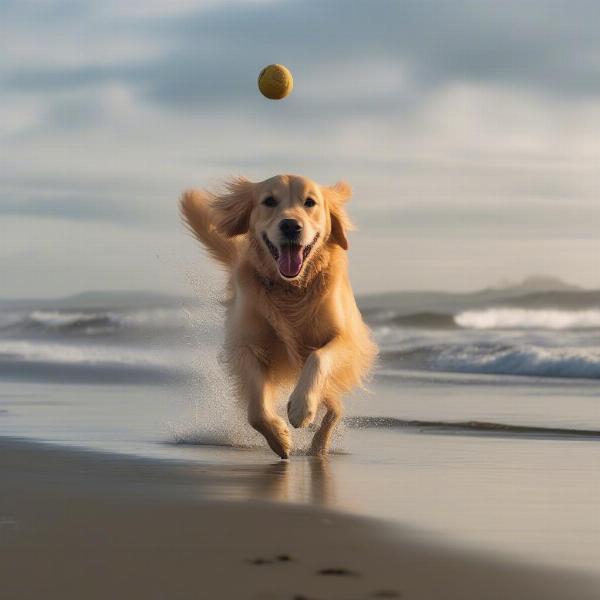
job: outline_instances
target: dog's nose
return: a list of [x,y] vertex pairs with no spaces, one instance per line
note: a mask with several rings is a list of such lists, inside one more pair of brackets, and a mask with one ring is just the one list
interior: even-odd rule
[[292,241],[298,238],[301,231],[303,227],[301,223],[300,223],[294,219],[284,219],[279,223],[279,228],[285,238]]

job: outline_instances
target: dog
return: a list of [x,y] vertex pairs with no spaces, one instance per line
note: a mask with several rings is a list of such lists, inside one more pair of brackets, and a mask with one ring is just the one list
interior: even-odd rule
[[224,357],[240,398],[246,405],[249,424],[263,435],[271,449],[282,459],[287,459],[293,447],[288,426],[275,410],[276,393],[283,386],[294,387],[286,407],[289,423],[296,428],[311,426],[321,406],[326,410],[312,441],[311,454],[327,455],[334,429],[341,417],[343,394],[363,383],[375,360],[377,349],[358,309],[349,280],[347,255],[350,221],[344,207],[351,195],[351,187],[344,182],[325,187],[302,176],[278,175],[257,184],[242,177],[229,180],[222,195],[192,189],[184,192],[180,201],[181,215],[186,225],[214,259],[227,269],[229,275],[226,308]]

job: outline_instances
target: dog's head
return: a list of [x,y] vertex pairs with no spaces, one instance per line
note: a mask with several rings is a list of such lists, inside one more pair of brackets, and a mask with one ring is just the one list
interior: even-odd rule
[[293,281],[301,278],[311,260],[328,244],[337,244],[346,251],[348,247],[346,232],[351,226],[343,206],[351,194],[351,188],[345,183],[341,182],[331,187],[322,186],[304,177],[289,175],[279,175],[256,184],[240,177],[228,183],[226,194],[214,197],[213,208],[215,212],[217,230],[223,235],[230,237],[247,234],[253,237],[264,255],[270,258],[282,279]]

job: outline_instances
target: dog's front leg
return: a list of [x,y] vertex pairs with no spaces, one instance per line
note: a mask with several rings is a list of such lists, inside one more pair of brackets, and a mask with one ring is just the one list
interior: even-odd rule
[[256,354],[248,347],[242,351],[237,367],[240,391],[247,403],[248,419],[250,425],[264,436],[271,449],[283,459],[288,459],[292,446],[291,437],[287,426],[281,418],[272,412],[273,387],[266,377],[263,364],[259,361]]
[[339,336],[335,338],[309,355],[302,370],[297,384],[290,397],[287,407],[289,421],[295,427],[306,427],[313,422],[323,396],[323,392],[328,378],[336,362],[340,360],[343,348],[343,344]]

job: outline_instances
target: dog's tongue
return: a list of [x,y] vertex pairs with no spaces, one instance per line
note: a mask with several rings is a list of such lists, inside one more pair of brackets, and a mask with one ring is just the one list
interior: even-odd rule
[[281,246],[278,262],[279,269],[282,274],[287,277],[293,277],[297,276],[301,269],[303,261],[302,246],[296,245],[285,244]]

